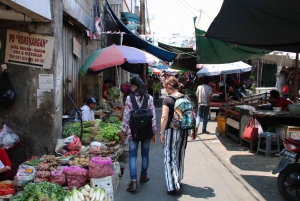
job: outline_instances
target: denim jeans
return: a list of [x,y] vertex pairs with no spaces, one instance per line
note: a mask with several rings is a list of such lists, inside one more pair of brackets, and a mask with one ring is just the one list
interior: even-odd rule
[[200,106],[202,105],[198,104],[198,108],[196,120],[196,126],[198,129],[200,122],[201,118],[203,115],[203,120],[202,133],[206,132],[206,130],[208,119],[209,109],[209,105],[205,111],[202,111],[200,108]]
[[[129,160],[130,178],[132,180],[137,180],[137,168],[136,164],[138,145],[139,145],[139,141],[129,140]],[[149,157],[150,141],[152,140],[143,140],[145,141],[140,141],[141,143],[141,151],[142,161],[141,172],[141,176],[146,176],[149,163]]]

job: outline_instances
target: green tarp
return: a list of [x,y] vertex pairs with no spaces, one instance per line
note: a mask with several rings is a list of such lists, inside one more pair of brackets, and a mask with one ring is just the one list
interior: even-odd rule
[[[262,56],[271,52],[272,51],[260,49],[239,45],[237,45],[205,37],[205,32],[196,28],[195,29],[196,38],[197,56],[197,64],[215,64],[230,63],[249,59],[258,58]],[[194,17],[194,22],[196,19]]]

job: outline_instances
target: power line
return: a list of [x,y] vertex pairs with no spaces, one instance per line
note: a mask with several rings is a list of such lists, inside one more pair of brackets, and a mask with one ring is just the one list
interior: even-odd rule
[[189,16],[193,17],[195,16],[193,16],[184,9],[183,8],[178,2],[181,2],[179,0],[175,0],[175,1],[183,11],[187,13]]
[[186,10],[187,9],[190,13],[192,13],[193,16],[191,17],[194,17],[196,15],[193,13],[194,12],[190,10],[184,3],[179,0],[177,0],[180,4],[184,6]]

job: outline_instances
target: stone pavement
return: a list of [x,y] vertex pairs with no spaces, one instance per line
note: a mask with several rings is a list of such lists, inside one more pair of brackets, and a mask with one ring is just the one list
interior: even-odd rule
[[[280,195],[277,189],[276,183],[277,175],[272,175],[271,170],[276,167],[280,160],[278,156],[274,155],[270,158],[266,158],[263,154],[257,155],[248,152],[249,146],[242,147],[231,139],[224,136],[216,136],[214,132],[217,125],[217,121],[210,121],[207,128],[212,134],[200,134],[194,142],[189,139],[186,151],[184,180],[182,180],[181,191],[176,195],[168,195],[166,185],[164,174],[163,153],[163,148],[159,140],[159,134],[157,134],[157,142],[150,150],[150,162],[148,172],[150,177],[150,181],[144,184],[138,184],[138,192],[130,193],[125,190],[130,181],[128,163],[125,164],[125,170],[115,197],[115,201],[142,201],[163,200],[170,201],[175,200],[186,201],[203,199],[210,200],[234,201],[237,200],[249,201],[256,200],[271,200],[276,201],[284,200]],[[160,130],[161,100],[156,105],[156,110],[158,130]],[[138,175],[140,173],[141,159],[139,154],[137,161]]]

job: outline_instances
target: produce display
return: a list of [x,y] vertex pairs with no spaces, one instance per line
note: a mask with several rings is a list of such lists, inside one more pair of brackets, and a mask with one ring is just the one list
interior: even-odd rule
[[83,167],[88,165],[89,161],[90,161],[90,157],[87,157],[83,154],[82,154],[78,157],[74,157],[74,158],[69,160],[68,163],[68,164],[72,166],[72,165],[77,166]]
[[91,146],[90,150],[89,150],[91,158],[92,157],[101,156],[101,148],[98,146]]
[[70,200],[77,201],[104,201],[106,197],[107,194],[104,188],[92,188],[88,185],[85,185],[84,187],[78,190],[75,187],[72,191],[72,195],[65,198],[65,201],[72,201]]
[[34,167],[38,166],[42,161],[43,163],[43,160],[35,156],[34,156],[23,163],[26,165],[33,166]]
[[50,172],[52,170],[53,170],[57,169],[59,166],[59,159],[57,158],[53,155],[45,155],[44,158],[44,163],[46,163],[49,167]]
[[67,190],[65,190],[60,186],[56,184],[48,182],[40,182],[42,183],[37,183],[35,184],[31,183],[27,184],[24,188],[24,191],[20,194],[12,197],[11,200],[14,201],[60,201],[64,201],[65,197],[71,196],[71,192]]
[[62,137],[65,138],[66,138],[72,135],[80,136],[81,130],[81,126],[80,122],[75,122],[73,123],[72,123],[65,125],[64,129],[63,127]]

